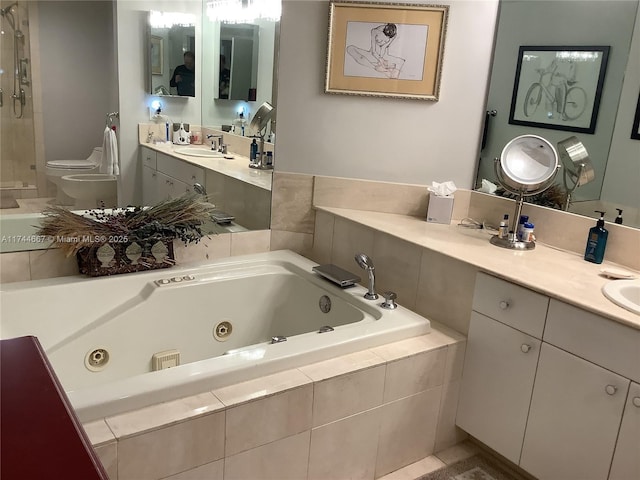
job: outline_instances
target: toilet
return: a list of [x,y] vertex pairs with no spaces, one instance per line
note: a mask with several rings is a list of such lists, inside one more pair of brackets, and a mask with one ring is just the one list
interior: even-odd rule
[[75,209],[111,208],[117,206],[117,177],[113,175],[107,174],[94,173],[92,174],[79,174],[67,175],[60,177],[60,182],[59,186],[66,195],[74,200],[73,204]]
[[55,205],[75,205],[75,199],[64,193],[61,187],[61,178],[64,176],[79,174],[98,174],[102,158],[102,147],[95,147],[89,157],[84,160],[51,160],[46,163],[46,177],[55,184],[57,188],[57,195],[54,201]]

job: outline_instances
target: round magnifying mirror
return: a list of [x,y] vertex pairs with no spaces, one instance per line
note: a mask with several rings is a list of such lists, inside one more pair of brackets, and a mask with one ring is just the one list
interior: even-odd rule
[[504,147],[499,160],[496,164],[496,172],[499,182],[506,188],[514,193],[525,195],[531,195],[539,193],[551,185],[558,169],[559,161],[557,152],[553,145],[543,138],[535,135],[523,135],[513,139]]
[[268,122],[271,118],[274,113],[274,107],[268,102],[264,102],[258,109],[255,114],[250,124],[250,128],[254,131],[259,134],[266,127]]

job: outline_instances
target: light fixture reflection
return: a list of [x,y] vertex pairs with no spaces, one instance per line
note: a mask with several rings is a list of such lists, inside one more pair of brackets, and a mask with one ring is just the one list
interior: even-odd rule
[[209,0],[207,3],[207,15],[210,20],[214,22],[237,23],[252,23],[260,19],[271,21],[279,21],[281,14],[281,0]]
[[170,12],[150,11],[149,21],[151,28],[170,28],[174,26],[194,26],[196,18],[195,15],[191,14],[176,12]]

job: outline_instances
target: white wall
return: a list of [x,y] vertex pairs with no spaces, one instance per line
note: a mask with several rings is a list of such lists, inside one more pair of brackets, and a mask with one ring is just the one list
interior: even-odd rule
[[640,209],[640,140],[631,139],[630,136],[636,107],[640,90],[640,10],[639,8],[636,18],[632,45],[624,81],[616,123],[609,154],[607,168],[602,189],[602,198],[606,198],[609,202],[621,206],[632,206]]
[[459,187],[470,188],[473,184],[489,72],[498,0],[457,0],[436,3],[451,5],[445,44],[440,99],[436,102],[324,94],[329,1],[297,0],[284,0],[281,24],[280,65],[278,76],[278,119],[275,166],[278,171],[429,185],[431,181],[454,180]]
[[[152,10],[171,12],[193,13],[200,19],[202,8],[202,0],[118,0],[117,7],[118,72],[120,97],[120,155],[121,175],[118,192],[120,205],[141,203],[141,168],[138,159],[138,123],[150,122],[148,109],[153,99],[160,98],[164,106],[163,113],[169,116],[172,121],[200,124],[201,115],[200,107],[201,90],[200,75],[196,74],[196,97],[154,97],[145,92],[146,80],[145,50],[148,12]],[[201,45],[196,45],[196,72],[201,64],[202,52]],[[196,38],[200,38],[200,22],[196,26]]]

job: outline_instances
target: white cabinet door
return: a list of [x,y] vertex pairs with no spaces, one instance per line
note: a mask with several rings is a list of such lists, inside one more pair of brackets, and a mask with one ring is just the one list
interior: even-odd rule
[[174,193],[174,185],[175,179],[157,170],[157,185],[158,201],[162,201],[176,196]]
[[630,382],[625,378],[550,345],[544,343],[541,350],[540,357],[522,451],[520,466],[540,480],[607,480],[622,414]]
[[466,350],[461,389],[456,421],[458,426],[516,464],[519,460],[541,342],[528,335],[476,312],[472,312]]
[[147,166],[143,166],[142,173],[142,186],[143,190],[142,194],[143,200],[143,205],[148,206],[153,205],[158,202],[159,198],[158,193],[158,179],[156,170]]
[[619,480],[640,479],[640,384],[632,382],[629,391],[614,455],[610,473],[609,480]]

